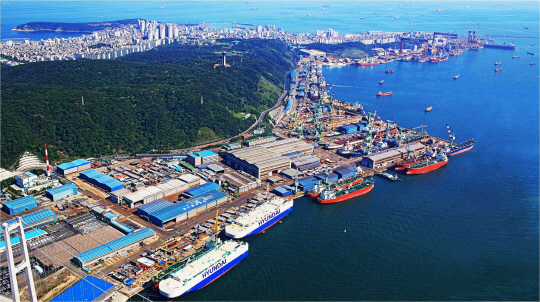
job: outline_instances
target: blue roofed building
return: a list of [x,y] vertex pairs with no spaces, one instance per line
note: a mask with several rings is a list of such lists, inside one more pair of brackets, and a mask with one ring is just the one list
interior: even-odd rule
[[198,165],[210,163],[219,161],[219,156],[215,153],[209,150],[204,150],[206,151],[202,151],[195,153],[188,153],[186,158],[186,162],[194,166],[198,166]]
[[208,182],[204,184],[185,191],[184,191],[182,195],[189,198],[192,197],[203,194],[209,191],[217,189],[219,190],[221,188],[219,184],[211,182]]
[[57,166],[57,172],[62,175],[66,175],[71,174],[76,172],[80,172],[91,168],[91,163],[88,161],[84,159],[78,159],[71,162],[61,164]]
[[[25,231],[43,226],[56,221],[56,214],[52,210],[48,209],[43,209],[32,213],[21,216],[23,225]],[[2,222],[2,223],[6,222],[10,225],[16,222],[16,218],[15,218]],[[3,235],[3,228],[0,224],[0,239]],[[12,233],[16,232],[15,229]]]
[[133,232],[125,236],[114,240],[73,256],[73,262],[82,268],[86,268],[102,260],[113,257],[121,253],[140,245],[140,243],[149,241],[155,238],[156,234],[151,228],[144,228],[134,232]]
[[96,170],[90,170],[80,173],[80,178],[108,192],[112,192],[120,190],[124,188],[124,186],[122,182],[107,175],[101,173]]
[[149,214],[150,221],[163,228],[167,223],[175,223],[195,216],[200,213],[218,205],[228,200],[228,195],[218,189],[215,189],[202,194],[169,206],[153,212]]
[[47,197],[51,198],[53,201],[57,201],[63,199],[67,197],[76,195],[77,193],[77,187],[70,183],[65,185],[64,185],[50,189],[45,191]]
[[31,196],[26,196],[21,198],[20,198],[6,202],[3,205],[3,210],[7,213],[11,215],[12,215],[23,212],[30,209],[38,207],[37,206],[37,202],[35,197]]
[[91,301],[104,301],[110,297],[115,291],[115,285],[105,281],[92,276],[88,276],[83,279],[79,281],[67,289],[62,293],[49,301],[56,302]]
[[172,203],[164,199],[160,199],[155,201],[141,206],[137,208],[137,214],[140,215],[149,217],[150,215],[151,214],[164,208],[168,207],[172,205]]

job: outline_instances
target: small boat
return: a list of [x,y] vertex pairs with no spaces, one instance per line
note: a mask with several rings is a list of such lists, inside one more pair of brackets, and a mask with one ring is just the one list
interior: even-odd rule
[[511,58],[515,59],[516,58],[520,58],[520,56],[514,56]]
[[411,24],[413,24],[413,21],[408,22]]
[[326,11],[328,9],[324,7],[322,8],[321,9],[321,10]]
[[537,44],[532,43],[534,44],[530,44],[530,46],[535,46]]
[[495,69],[495,72],[499,72],[503,70],[502,68],[497,68],[499,69]]
[[310,16],[314,16],[311,14],[307,14],[308,18]]
[[523,29],[529,29],[529,27],[523,27]]
[[393,69],[389,69],[391,70],[386,70],[385,73],[390,74],[388,73],[393,73],[394,72]]
[[433,107],[434,106],[430,106],[428,107],[423,111],[428,112],[432,111]]
[[163,9],[167,6],[166,5],[165,3],[164,5],[159,8]]
[[400,17],[398,16],[394,16],[394,19],[400,19]]
[[384,79],[380,81],[379,84],[383,84],[384,83]]
[[440,9],[437,9],[438,12],[442,12],[444,10]]
[[527,52],[527,54],[534,55],[534,53],[532,52]]
[[454,79],[458,79],[460,75],[458,74],[454,76]]
[[366,18],[364,17],[359,17],[359,19],[364,20]]
[[256,7],[252,7],[252,10],[257,10],[259,8]]
[[376,12],[375,10],[374,14],[378,14],[377,10]]
[[328,14],[329,12],[328,11],[324,11],[324,14]]
[[495,62],[494,65],[500,65],[503,63],[501,62]]
[[388,92],[384,92],[384,93],[380,91],[375,95],[378,96],[390,96],[394,93],[392,91]]
[[528,65],[532,65],[530,66],[535,65],[537,64],[533,62],[532,62]]
[[378,175],[389,180],[394,181],[401,181],[401,179],[395,174],[387,172],[383,172],[376,174]]

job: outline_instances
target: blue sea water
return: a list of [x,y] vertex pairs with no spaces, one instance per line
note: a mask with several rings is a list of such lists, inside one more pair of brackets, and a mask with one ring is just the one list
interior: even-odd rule
[[[250,254],[245,260],[211,285],[177,300],[539,300],[539,54],[539,38],[505,38],[518,46],[516,51],[486,49],[476,52],[468,51],[439,64],[398,62],[370,67],[345,66],[324,68],[323,72],[337,99],[353,103],[360,102],[368,112],[376,111],[385,120],[392,120],[405,127],[427,126],[428,133],[442,137],[447,137],[445,123],[449,124],[458,142],[474,137],[477,142],[472,151],[452,157],[447,166],[426,175],[404,176],[402,182],[393,183],[378,178],[373,191],[364,196],[333,205],[316,205],[306,198],[296,199],[294,211],[266,233],[249,238]],[[539,37],[539,2],[470,1],[448,2],[413,1],[408,2],[326,1],[255,1],[248,5],[244,1],[210,2],[183,1],[121,2],[12,2],[1,6],[1,38],[27,37],[37,40],[61,35],[57,33],[17,33],[9,30],[19,24],[32,21],[53,21],[74,22],[142,18],[181,23],[192,22],[220,23],[233,21],[243,23],[272,24],[292,32],[309,32],[329,28],[345,33],[379,30],[403,31],[430,30],[463,34],[474,28],[481,35]],[[378,90],[395,92],[391,97],[375,98]],[[494,73],[494,61],[502,61],[503,72]],[[154,300],[163,299],[157,293],[148,291],[143,294]],[[422,110],[431,104],[434,110],[426,114]],[[328,14],[323,14],[321,7],[328,4]],[[393,74],[384,74],[385,69],[395,69]]]

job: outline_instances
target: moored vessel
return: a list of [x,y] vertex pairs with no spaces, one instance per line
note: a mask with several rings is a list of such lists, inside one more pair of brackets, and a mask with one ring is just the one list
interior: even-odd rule
[[225,234],[229,237],[235,239],[239,239],[260,233],[270,227],[288,214],[293,210],[293,199],[287,200],[280,197],[276,197],[260,205],[250,212],[245,215],[238,218],[231,224],[225,227]]
[[172,299],[200,289],[214,281],[236,265],[248,255],[248,243],[230,240],[224,242],[218,239],[212,242],[207,242],[204,248],[176,263],[166,270],[162,272],[154,278],[154,282],[158,282],[158,287],[161,294],[166,297]]
[[349,185],[344,188],[340,188],[334,191],[332,190],[324,190],[318,198],[316,202],[323,204],[331,203],[335,203],[350,199],[354,197],[360,196],[365,194],[372,190],[374,186],[374,179],[369,179],[358,183]]
[[334,191],[338,189],[347,187],[347,186],[356,184],[361,182],[364,180],[361,175],[357,175],[359,174],[353,176],[341,179],[335,182],[326,184],[317,184],[308,192],[308,196],[315,198],[319,197],[321,193],[325,190],[329,190]]
[[426,156],[426,159],[424,161],[410,165],[407,168],[406,175],[418,174],[424,174],[430,172],[439,168],[443,166],[448,163],[448,159],[446,155],[442,154],[439,154],[435,156]]
[[384,93],[380,91],[375,95],[378,96],[390,96],[394,93],[392,91],[388,92],[384,92]]
[[473,139],[468,140],[468,141],[460,143],[454,143],[449,146],[448,151],[446,154],[447,156],[451,156],[459,154],[470,150],[474,147],[474,143],[475,143],[474,139]]
[[495,69],[495,72],[499,72],[503,70],[502,68],[497,68],[499,69]]

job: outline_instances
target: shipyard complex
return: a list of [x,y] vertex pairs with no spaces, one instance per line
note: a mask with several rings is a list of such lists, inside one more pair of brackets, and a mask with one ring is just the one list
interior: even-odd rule
[[[400,43],[401,48],[376,50],[373,56],[359,60],[335,59],[329,54],[315,50],[303,49],[294,70],[287,74],[287,85],[276,107],[268,112],[274,126],[272,136],[263,136],[247,133],[238,141],[196,149],[184,153],[79,159],[54,165],[38,162],[29,166],[43,168],[46,172],[39,176],[30,172],[18,173],[9,191],[18,193],[19,199],[4,193],[2,197],[2,217],[0,249],[0,295],[12,296],[15,291],[23,298],[36,297],[41,301],[125,301],[145,289],[151,288],[160,292],[164,299],[175,298],[202,288],[248,257],[249,244],[241,239],[264,232],[292,212],[295,198],[308,197],[316,207],[339,202],[360,202],[376,189],[376,181],[396,181],[413,174],[424,174],[445,166],[451,156],[471,150],[475,143],[473,139],[457,141],[448,124],[448,138],[440,138],[427,134],[424,125],[408,129],[365,109],[360,103],[352,104],[340,101],[329,89],[323,74],[323,65],[353,64],[359,67],[384,64],[397,60],[438,63],[461,53],[490,45],[479,39],[472,30],[467,37],[446,33],[391,34],[391,38]],[[18,257],[31,269],[13,279],[8,276],[15,268]],[[139,25],[155,39],[157,25],[140,21]],[[36,288],[26,290],[19,286],[27,281],[30,274]],[[171,26],[171,39],[179,37],[178,30]],[[335,33],[321,32],[328,39],[336,38]],[[258,27],[255,32],[263,36],[266,31]],[[412,49],[403,45],[414,40]]]

